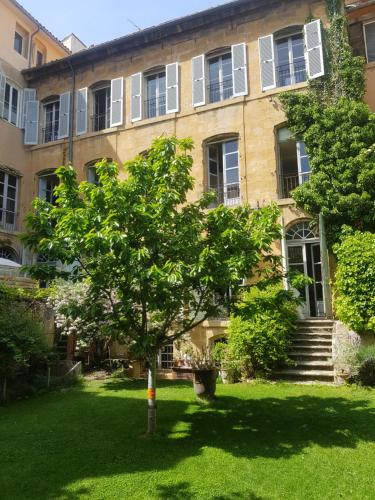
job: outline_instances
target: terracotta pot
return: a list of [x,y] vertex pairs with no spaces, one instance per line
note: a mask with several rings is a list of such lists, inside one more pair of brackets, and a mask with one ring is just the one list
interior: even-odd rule
[[215,399],[216,384],[217,372],[216,368],[210,369],[193,369],[193,381],[194,389],[196,396],[200,399],[211,401]]

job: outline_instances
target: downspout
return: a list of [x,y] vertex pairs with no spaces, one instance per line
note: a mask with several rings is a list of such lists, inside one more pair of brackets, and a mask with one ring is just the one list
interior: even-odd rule
[[72,96],[71,101],[70,112],[69,135],[68,158],[68,162],[71,166],[73,163],[73,125],[74,121],[75,99],[75,94],[76,76],[75,71],[72,65],[70,60],[69,59],[70,70],[71,68],[72,80]]
[[32,33],[30,37],[30,41],[28,49],[28,68],[32,67],[31,66],[32,48],[32,44],[34,36],[40,31],[40,28],[38,27],[35,32]]

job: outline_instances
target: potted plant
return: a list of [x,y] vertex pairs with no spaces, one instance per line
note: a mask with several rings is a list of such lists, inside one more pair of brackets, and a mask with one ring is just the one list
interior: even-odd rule
[[215,398],[217,370],[212,354],[209,348],[203,348],[200,350],[189,347],[187,354],[191,365],[193,376],[193,384],[195,393],[198,399],[206,401],[213,401]]
[[219,367],[219,372],[221,379],[224,384],[233,383],[238,379],[238,373],[239,369],[238,364],[234,358],[231,352],[230,347],[227,343],[223,342],[219,342],[215,344],[212,353],[213,359],[218,363]]

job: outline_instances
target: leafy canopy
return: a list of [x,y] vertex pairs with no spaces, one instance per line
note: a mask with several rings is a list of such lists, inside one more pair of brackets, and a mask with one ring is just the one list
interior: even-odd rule
[[39,199],[34,202],[35,212],[28,215],[25,243],[36,252],[49,254],[49,260],[57,260],[75,267],[75,279],[88,279],[89,287],[87,299],[98,320],[105,322],[113,335],[122,334],[131,339],[133,351],[143,357],[151,357],[165,343],[178,338],[208,317],[214,315],[223,304],[228,286],[236,291],[240,278],[252,275],[261,260],[271,261],[271,243],[279,237],[278,210],[274,205],[253,211],[247,206],[232,208],[222,206],[207,210],[213,199],[212,193],[206,193],[195,202],[187,202],[188,192],[193,189],[192,159],[189,153],[193,146],[191,139],[163,138],[155,139],[147,153],[126,164],[126,180],[119,180],[117,165],[103,160],[97,166],[99,181],[97,185],[83,182],[78,185],[73,167],[61,167],[57,171],[61,184],[56,188],[57,200],[55,207]]

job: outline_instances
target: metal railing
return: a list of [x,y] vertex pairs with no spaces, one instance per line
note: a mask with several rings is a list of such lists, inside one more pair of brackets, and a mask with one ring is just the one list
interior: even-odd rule
[[212,191],[216,193],[216,199],[211,203],[210,208],[214,208],[221,204],[228,206],[234,206],[240,204],[240,183],[234,183],[229,185],[216,187],[217,188],[210,187],[208,191]]
[[[6,231],[12,232],[16,230],[17,229],[16,218],[16,213],[11,211],[5,210],[0,210],[0,229]],[[12,220],[11,222],[9,221]]]
[[106,129],[110,127],[110,110],[109,108],[106,112],[95,114],[91,116],[92,130],[94,132]]
[[306,67],[305,60],[301,60],[290,64],[286,64],[280,65],[276,67],[277,81],[278,87],[282,87],[303,82],[307,80]]
[[293,175],[280,175],[280,187],[281,189],[280,198],[291,198],[291,192],[298,186],[309,180],[310,173],[304,173],[300,175],[297,174]]
[[46,127],[42,128],[42,143],[47,143],[58,140],[58,134],[59,122],[60,121],[56,120],[51,122],[46,125]]
[[144,114],[145,118],[152,118],[157,116],[166,115],[166,94],[161,94],[160,96],[151,98],[144,100]]
[[233,84],[232,80],[227,80],[229,81],[217,82],[208,84],[207,87],[208,102],[212,103],[217,102],[231,98],[233,95]]

